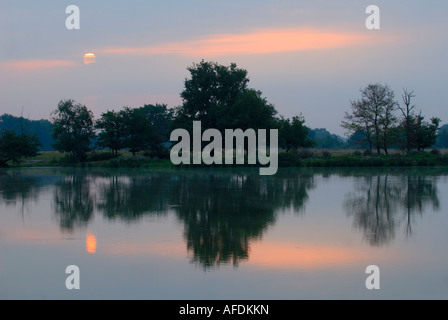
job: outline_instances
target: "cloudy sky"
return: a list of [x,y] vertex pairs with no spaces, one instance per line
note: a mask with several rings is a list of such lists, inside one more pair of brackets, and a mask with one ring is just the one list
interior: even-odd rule
[[[203,59],[227,65],[233,62],[248,71],[250,80],[249,86],[262,91],[267,100],[275,105],[280,114],[289,117],[300,114],[304,115],[307,125],[313,128],[325,128],[334,133],[343,135],[344,131],[340,126],[345,111],[350,111],[350,101],[360,97],[359,89],[370,83],[388,83],[400,101],[403,87],[416,91],[415,103],[426,117],[439,116],[443,124],[448,123],[448,101],[444,96],[448,82],[448,2],[444,0],[397,0],[393,1],[333,0],[268,1],[264,0],[166,0],[162,1],[132,0],[128,1],[76,0],[24,1],[0,0],[0,114],[9,113],[18,116],[22,114],[32,119],[48,119],[60,99],[71,98],[89,107],[97,118],[106,110],[120,110],[123,106],[138,107],[145,104],[166,103],[170,108],[181,104],[180,93],[189,74],[186,68]],[[367,30],[366,25],[366,8],[373,3],[380,8],[380,30]],[[77,5],[80,10],[80,30],[66,29],[66,8],[70,5]],[[89,52],[96,53],[96,63],[85,64],[82,57]]]

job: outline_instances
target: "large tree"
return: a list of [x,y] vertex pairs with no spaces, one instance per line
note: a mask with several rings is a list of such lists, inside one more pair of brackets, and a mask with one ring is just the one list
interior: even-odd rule
[[268,129],[276,127],[276,121],[275,117],[277,113],[275,107],[262,97],[262,92],[252,89],[247,89],[239,95],[236,101],[232,104],[228,106],[219,108],[217,113],[216,128],[220,130],[241,128],[242,130],[251,129]]
[[393,92],[387,84],[371,84],[360,90],[362,98],[355,101],[351,101],[352,113],[345,113],[345,119],[342,123],[342,127],[346,129],[351,134],[358,132],[363,132],[371,150],[373,144],[379,155],[382,147],[387,155],[389,145],[395,124],[396,120],[394,113],[396,107],[396,103]]
[[222,115],[224,110],[226,110],[234,104],[247,89],[247,85],[249,81],[246,70],[238,68],[233,62],[230,66],[224,66],[214,62],[207,62],[203,60],[188,68],[192,78],[185,80],[185,87],[181,94],[183,102],[182,106],[178,109],[176,117],[178,121],[189,124],[194,120],[200,120],[203,128],[216,128],[220,113]]
[[62,100],[59,102],[56,110],[52,112],[52,131],[55,141],[54,148],[62,152],[69,152],[74,162],[84,161],[86,158],[86,154],[90,149],[91,145],[91,141],[95,136],[93,114],[86,106],[75,102],[74,100],[69,99],[67,100]]

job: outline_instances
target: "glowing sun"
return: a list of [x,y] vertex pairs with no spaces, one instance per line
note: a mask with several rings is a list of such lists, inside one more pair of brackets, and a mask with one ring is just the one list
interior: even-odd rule
[[84,54],[84,64],[88,64],[95,63],[96,61],[96,55],[93,53],[88,53]]

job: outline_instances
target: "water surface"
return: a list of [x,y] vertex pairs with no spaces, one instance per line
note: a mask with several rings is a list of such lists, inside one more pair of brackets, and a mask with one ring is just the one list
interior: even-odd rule
[[[191,169],[40,169],[0,170],[0,299],[448,299],[448,293],[448,222],[447,207],[448,181],[446,168],[418,169],[405,168],[373,169],[280,169],[275,176],[260,176],[257,169],[221,169],[213,168]],[[80,290],[68,290],[64,284],[68,276],[64,271],[71,264],[80,268]],[[366,268],[369,264],[380,267],[380,290],[366,289]]]

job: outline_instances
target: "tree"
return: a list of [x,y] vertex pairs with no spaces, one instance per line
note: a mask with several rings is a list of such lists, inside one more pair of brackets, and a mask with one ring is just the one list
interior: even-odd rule
[[424,117],[420,114],[417,117],[413,117],[411,125],[414,139],[412,143],[413,145],[419,152],[434,145],[437,139],[440,122],[441,121],[439,118],[433,117],[430,120],[430,122],[424,121]]
[[0,167],[7,167],[9,161],[12,161],[16,166],[22,162],[23,158],[36,156],[38,153],[38,148],[41,144],[38,139],[36,135],[30,135],[23,133],[19,134],[14,131],[10,130],[6,130],[0,133]]
[[101,148],[109,148],[114,156],[118,156],[118,151],[124,147],[124,123],[123,119],[122,114],[114,111],[108,111],[102,114],[100,119],[96,121],[95,127],[100,130],[101,130],[98,135],[97,145]]
[[195,64],[187,69],[191,73],[191,78],[185,80],[185,87],[181,94],[183,102],[182,106],[177,111],[176,118],[184,122],[191,122],[194,120],[200,120],[203,128],[217,128],[218,114],[223,114],[222,109],[226,110],[236,102],[240,96],[247,88],[248,79],[246,70],[238,68],[234,62],[229,66],[224,66],[214,62],[206,62],[203,60],[199,63]]
[[351,101],[352,113],[345,113],[345,119],[341,125],[344,128],[351,134],[357,132],[361,132],[365,134],[365,138],[369,146],[371,152],[373,144],[376,148],[378,155],[382,147],[387,155],[387,149],[390,142],[391,133],[396,121],[394,114],[396,103],[394,99],[394,94],[388,85],[377,84],[370,84],[366,87],[360,90],[362,98],[356,101]]
[[381,128],[381,133],[382,143],[383,149],[386,155],[388,154],[388,146],[395,143],[397,140],[396,130],[397,126],[397,122],[398,118],[395,116],[394,112],[396,108],[396,103],[390,99],[384,106],[383,112],[379,119],[379,124]]
[[253,89],[247,89],[239,95],[237,99],[233,104],[228,106],[225,108],[220,108],[217,114],[218,118],[216,122],[216,127],[218,130],[233,129],[239,128],[243,130],[250,129],[267,129],[274,128],[276,124],[275,116],[277,112],[274,106],[271,104],[263,97],[261,92]]
[[430,122],[424,121],[424,115],[423,117],[420,110],[420,115],[415,115],[413,111],[415,109],[415,105],[411,104],[411,100],[415,97],[414,91],[409,92],[406,88],[404,91],[402,98],[404,106],[398,106],[403,116],[400,127],[404,137],[404,143],[405,148],[408,153],[414,148],[418,151],[422,151],[426,148],[428,148],[436,144],[441,119],[435,117],[431,118]]
[[43,120],[32,120],[22,117],[23,116],[17,117],[12,115],[6,114],[0,115],[0,130],[10,130],[14,131],[19,134],[26,132],[28,134],[32,135],[36,135],[39,141],[43,145],[39,147],[39,151],[53,151],[52,145],[54,142],[51,136],[51,125],[50,121],[42,119]]
[[372,151],[372,147],[373,143],[372,139],[373,133],[370,114],[365,106],[365,102],[361,101],[352,101],[351,104],[352,110],[351,114],[347,112],[345,114],[345,119],[342,123],[341,126],[346,129],[348,133],[347,135],[352,138],[356,135],[357,144],[367,143],[370,154]]
[[125,107],[121,112],[122,117],[124,126],[124,147],[129,149],[130,152],[134,155],[138,152],[150,149],[152,145],[156,139],[156,133],[154,128],[145,113],[145,110],[142,108],[133,108]]
[[413,119],[413,112],[412,112],[416,105],[411,105],[411,101],[415,96],[413,91],[410,92],[406,89],[403,90],[402,99],[405,106],[400,106],[398,103],[398,107],[402,114],[404,118],[401,125],[404,129],[405,142],[406,150],[409,154],[412,148],[412,138],[411,123]]
[[295,116],[291,119],[285,119],[283,118],[279,119],[279,145],[283,148],[288,152],[293,149],[296,149],[300,147],[312,147],[315,142],[307,137],[310,129],[304,125],[305,121],[302,115],[298,116]]
[[274,129],[277,123],[275,116],[277,112],[274,106],[265,99],[260,91],[246,87],[249,81],[246,70],[238,68],[235,63],[225,66],[212,62],[203,61],[188,68],[191,75],[190,79],[185,80],[185,88],[181,95],[184,103],[176,110],[173,123],[175,127],[185,129],[191,132],[193,121],[201,121],[201,126],[204,130],[212,128],[222,132],[226,129],[239,129],[243,130],[252,129]]
[[84,161],[86,158],[86,154],[90,149],[91,141],[95,136],[93,114],[86,106],[69,99],[70,100],[62,100],[59,102],[56,110],[52,112],[52,123],[53,137],[56,141],[53,147],[62,152],[69,152],[74,162]]
[[153,134],[149,142],[149,146],[151,151],[153,155],[160,157],[169,156],[163,144],[164,143],[170,140],[170,135],[172,128],[173,110],[168,108],[166,104],[158,104],[154,105],[150,104],[141,107],[141,111],[153,129]]

